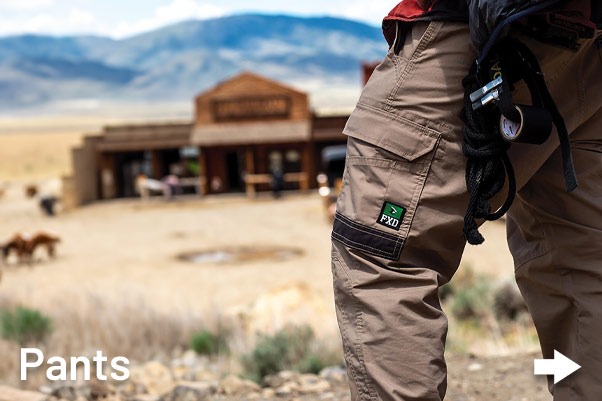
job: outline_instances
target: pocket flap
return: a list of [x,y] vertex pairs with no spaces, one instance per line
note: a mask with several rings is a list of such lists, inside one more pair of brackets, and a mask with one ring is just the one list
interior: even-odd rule
[[379,110],[367,110],[360,103],[350,117],[343,132],[347,135],[382,148],[407,160],[412,161],[432,151],[440,137],[440,133],[432,129],[423,126],[401,116],[395,116]]

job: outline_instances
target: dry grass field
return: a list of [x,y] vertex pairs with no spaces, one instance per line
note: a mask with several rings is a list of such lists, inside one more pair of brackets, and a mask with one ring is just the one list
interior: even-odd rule
[[77,133],[52,133],[42,134],[21,133],[17,134],[8,134],[0,135],[0,181],[27,180],[37,180],[63,176],[71,171],[70,149],[80,143],[83,134]]
[[70,149],[80,143],[84,133],[98,132],[104,123],[111,120],[90,117],[72,118],[47,117],[29,118],[16,118],[0,117],[0,181],[33,180],[56,178],[69,173],[71,170]]
[[8,180],[30,180],[56,178],[69,173],[71,169],[70,149],[79,143],[84,134],[97,133],[101,131],[103,126],[120,124],[145,123],[155,120],[162,121],[171,118],[175,115],[178,120],[189,120],[191,113],[188,109],[190,105],[177,105],[156,105],[152,107],[146,105],[130,106],[123,108],[117,107],[104,109],[94,113],[81,113],[62,116],[53,115],[0,116],[0,182]]

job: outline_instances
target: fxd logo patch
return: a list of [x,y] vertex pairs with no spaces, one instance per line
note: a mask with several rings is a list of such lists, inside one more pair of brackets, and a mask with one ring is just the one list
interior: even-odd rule
[[404,215],[406,210],[404,207],[394,204],[390,202],[386,201],[383,205],[381,212],[378,218],[377,223],[392,229],[399,230]]

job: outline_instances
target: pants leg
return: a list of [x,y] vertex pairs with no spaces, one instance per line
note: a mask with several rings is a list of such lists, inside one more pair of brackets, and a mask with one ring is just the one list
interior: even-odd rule
[[[443,356],[447,325],[437,294],[438,287],[449,280],[457,268],[464,246],[462,228],[467,196],[464,182],[465,160],[461,152],[462,124],[459,118],[463,92],[461,82],[475,56],[469,46],[468,28],[461,24],[432,22],[428,24],[415,24],[400,55],[389,53],[368,82],[345,130],[349,138],[347,163],[333,230],[332,264],[337,315],[341,331],[353,400],[441,401],[444,397],[446,386],[446,370]],[[557,141],[553,138],[544,145],[534,147],[517,145],[511,154],[517,173],[518,187],[523,187],[557,149]],[[544,71],[570,71],[567,67],[575,56],[554,57],[552,49],[544,48],[551,54],[542,54]],[[567,123],[570,130],[575,130],[592,110],[571,113],[578,104],[567,99],[560,111],[569,112]],[[532,254],[542,250],[536,245],[526,252]],[[586,93],[580,88],[575,90],[575,98]],[[555,174],[562,183],[562,170],[558,169]],[[552,96],[564,95],[557,87]],[[515,257],[521,253],[515,246]]]
[[462,227],[467,198],[464,181],[465,161],[461,151],[462,125],[459,117],[463,98],[462,80],[475,56],[474,51],[466,51],[469,38],[467,25],[434,23],[417,24],[409,34],[401,55],[389,54],[373,75],[344,131],[349,135],[347,162],[333,230],[332,266],[337,313],[354,400],[396,400],[439,401],[443,399],[446,387],[446,368],[443,355],[448,322],[439,304],[438,287],[449,280],[458,266],[464,246]]
[[561,165],[561,156],[556,152],[521,192],[508,219],[508,232],[511,249],[516,250],[517,258],[516,278],[537,327],[544,358],[552,358],[555,349],[582,365],[582,369],[555,385],[550,377],[550,388],[556,401],[593,401],[602,399],[602,381],[600,375],[602,364],[602,140],[574,144],[575,166],[579,170],[580,187],[572,193],[567,194],[557,172]]
[[[544,358],[552,359],[555,348],[582,366],[577,372],[555,385],[551,376],[548,384],[555,401],[594,401],[602,399],[602,339],[602,237],[602,62],[599,45],[593,40],[582,44],[582,49],[551,75],[548,85],[570,129],[575,168],[580,185],[573,193],[567,193],[562,178],[562,161],[560,151],[556,150],[522,187],[507,219],[509,246],[515,260],[517,282],[526,301],[538,332]],[[513,153],[514,158],[528,157],[522,152]]]

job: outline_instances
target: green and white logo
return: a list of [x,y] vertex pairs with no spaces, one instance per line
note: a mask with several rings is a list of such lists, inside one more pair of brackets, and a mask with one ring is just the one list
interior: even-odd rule
[[377,223],[396,230],[399,230],[404,215],[406,210],[404,207],[395,204],[387,201],[384,202],[381,212],[378,218]]

